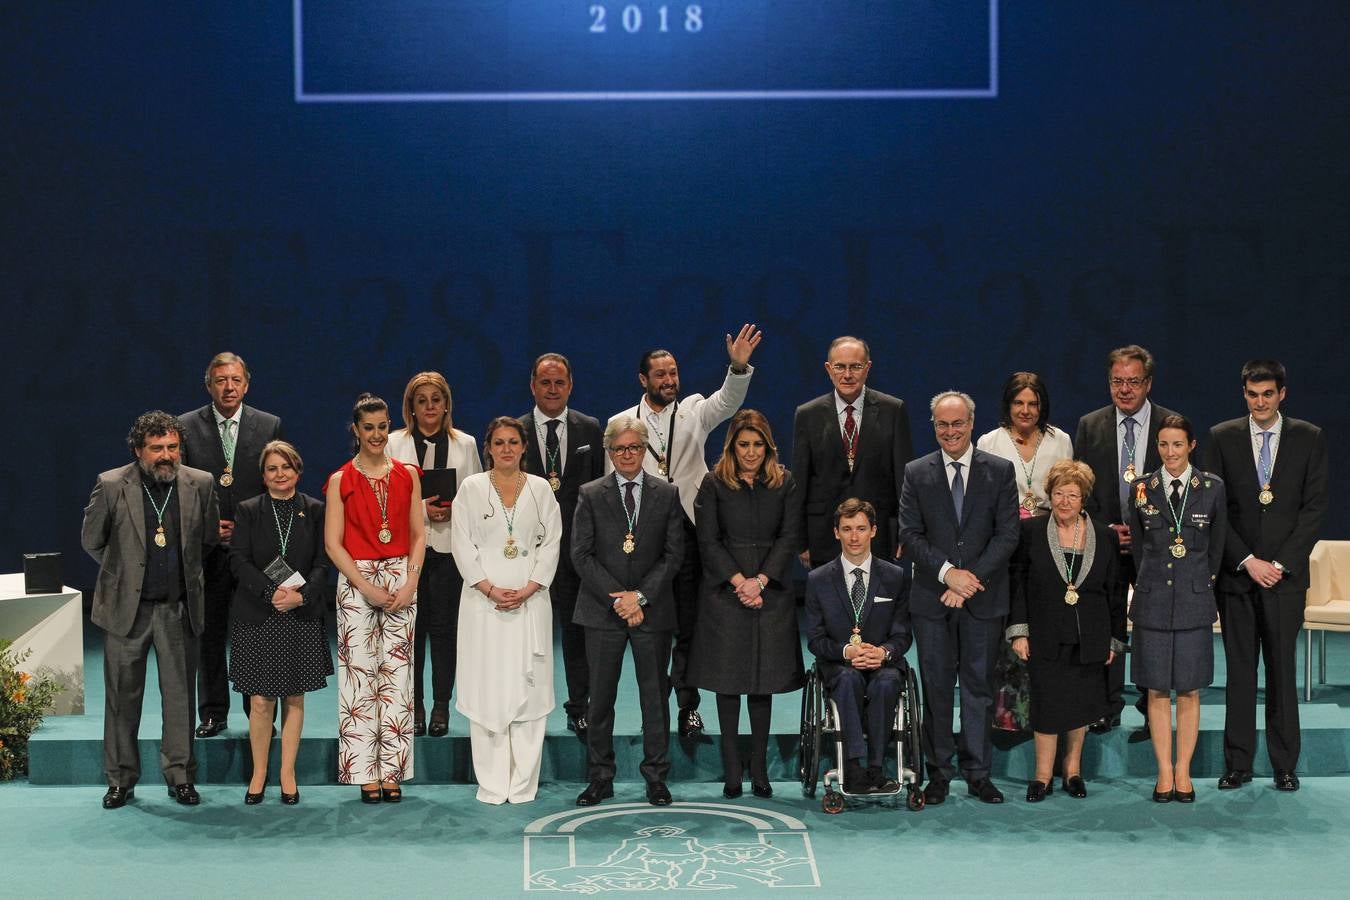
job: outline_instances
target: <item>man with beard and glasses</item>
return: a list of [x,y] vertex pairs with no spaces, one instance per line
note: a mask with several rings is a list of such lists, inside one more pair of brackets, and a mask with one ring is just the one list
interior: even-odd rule
[[[743,404],[754,369],[748,362],[763,335],[753,324],[745,324],[736,336],[724,336],[730,364],[721,388],[708,397],[696,393],[680,399],[680,380],[676,361],[670,350],[656,349],[644,353],[639,361],[638,380],[645,392],[638,404],[612,416],[609,421],[632,417],[645,424],[649,434],[642,466],[648,474],[676,485],[684,512],[684,552],[674,582],[677,627],[670,668],[670,684],[680,706],[678,729],[680,736],[688,739],[703,732],[698,689],[687,682],[686,671],[697,618],[697,601],[701,566],[694,520],[694,503],[708,467],[705,456],[705,444],[708,434],[734,414]],[[613,462],[606,459],[606,474],[614,471]]]
[[219,513],[210,473],[180,465],[182,425],[173,415],[157,410],[139,416],[126,439],[135,461],[99,475],[83,518],[81,544],[100,566],[90,620],[105,631],[104,762],[108,788],[103,798],[104,809],[122,808],[132,798],[140,773],[138,734],[149,652],[154,647],[162,706],[161,766],[170,797],[185,806],[200,802],[194,785],[196,765],[192,744],[197,642],[204,620],[203,555],[219,542]]

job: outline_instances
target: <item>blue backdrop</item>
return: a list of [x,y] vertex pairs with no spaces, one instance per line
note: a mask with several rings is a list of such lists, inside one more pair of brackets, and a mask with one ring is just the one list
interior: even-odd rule
[[5,123],[0,291],[6,302],[7,417],[10,427],[0,490],[0,569],[17,568],[21,551],[59,549],[68,554],[67,581],[89,588],[94,568],[78,550],[79,520],[96,472],[126,462],[125,430],[148,407],[181,412],[206,402],[201,369],[216,350],[238,351],[255,371],[249,401],[280,416],[307,459],[306,490],[344,459],[350,402],[369,388],[396,403],[411,372],[436,367],[452,382],[456,421],[477,435],[491,415],[526,411],[529,360],[546,349],[569,354],[577,368],[573,406],[602,418],[636,401],[639,351],[660,344],[677,354],[686,391],[712,391],[721,380],[724,334],[749,320],[765,329],[748,403],[768,412],[787,455],[793,406],[828,389],[821,365],[829,337],[851,331],[872,341],[875,386],[910,400],[919,452],[933,449],[925,398],[954,385],[977,397],[979,432],[996,424],[998,389],[1009,371],[1028,367],[1047,377],[1059,426],[1108,401],[1102,360],[1109,347],[1137,340],[1159,358],[1153,396],[1207,426],[1244,412],[1237,371],[1248,356],[1282,357],[1292,370],[1287,411],[1323,424],[1333,444],[1333,504],[1325,535],[1347,534],[1345,344],[1350,294],[1350,14],[1342,2],[1040,2],[705,0],[692,31],[690,3],[560,1],[126,3],[11,3],[0,42]]

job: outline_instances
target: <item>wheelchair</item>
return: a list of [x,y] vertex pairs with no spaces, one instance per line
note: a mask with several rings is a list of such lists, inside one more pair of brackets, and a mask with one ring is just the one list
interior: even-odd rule
[[821,807],[826,814],[838,814],[844,810],[845,798],[878,799],[893,797],[904,791],[908,810],[917,811],[924,807],[922,784],[923,761],[921,743],[921,702],[916,678],[912,668],[906,666],[902,674],[902,687],[891,735],[896,751],[898,789],[894,792],[859,794],[851,794],[844,790],[844,743],[838,723],[838,712],[834,701],[827,696],[818,666],[813,664],[807,676],[807,682],[803,690],[799,755],[799,775],[804,797],[813,798],[821,779],[822,750],[827,751],[832,765],[823,774],[824,791]]

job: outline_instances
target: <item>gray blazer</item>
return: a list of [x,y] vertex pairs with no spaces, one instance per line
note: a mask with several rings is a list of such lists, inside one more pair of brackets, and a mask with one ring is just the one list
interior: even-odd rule
[[622,549],[628,525],[617,481],[611,473],[581,486],[572,527],[571,560],[581,582],[573,622],[582,626],[618,630],[628,626],[613,610],[612,592],[639,590],[648,601],[639,631],[672,631],[676,626],[672,581],[683,559],[684,514],[675,485],[645,473],[635,532],[635,550],[627,555]]
[[[84,513],[81,544],[100,566],[91,612],[91,621],[112,635],[128,636],[136,618],[144,576],[147,551],[142,486],[136,462],[100,474]],[[202,562],[204,550],[219,543],[217,502],[211,473],[180,465],[176,492],[180,506],[182,568],[186,590],[186,607],[193,632],[199,635],[204,627],[204,583]]]
[[1219,476],[1193,468],[1191,484],[1182,515],[1181,535],[1187,554],[1179,559],[1170,552],[1176,537],[1167,498],[1169,491],[1166,471],[1161,469],[1133,482],[1130,507],[1133,554],[1136,562],[1135,590],[1129,617],[1137,627],[1168,631],[1210,627],[1217,618],[1215,583],[1222,563],[1227,529],[1227,508],[1225,484]]

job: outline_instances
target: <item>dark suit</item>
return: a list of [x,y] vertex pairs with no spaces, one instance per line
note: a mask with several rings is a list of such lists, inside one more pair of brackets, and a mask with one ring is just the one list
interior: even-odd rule
[[[1002,621],[1009,609],[1009,560],[1018,543],[1019,516],[1013,464],[1006,459],[974,449],[968,472],[963,471],[964,501],[959,524],[946,474],[946,458],[940,449],[905,466],[900,512],[901,544],[914,565],[911,608],[924,692],[924,748],[931,779],[946,782],[956,773],[950,760],[957,746],[953,731],[953,693],[959,670],[961,709],[960,770],[969,782],[988,777],[992,757],[991,738],[994,666],[1002,635]],[[946,607],[939,601],[946,588],[938,575],[945,563],[972,572],[985,587],[959,608]]]
[[[684,514],[676,487],[647,473],[643,475],[632,553],[623,553],[627,520],[616,478],[610,474],[581,486],[573,519],[571,557],[580,585],[573,621],[585,628],[590,688],[587,739],[590,781],[612,782],[615,772],[613,742],[614,707],[625,645],[631,643],[642,713],[644,758],[640,772],[648,783],[664,782],[669,768],[669,656],[676,615],[672,581],[683,557]],[[614,612],[611,592],[638,591],[647,599],[642,623],[633,629]]]
[[852,496],[868,501],[876,508],[878,533],[872,549],[885,559],[893,559],[897,543],[897,522],[902,474],[913,453],[909,419],[903,400],[869,388],[864,391],[854,468],[850,473],[833,391],[796,408],[791,469],[800,487],[802,508],[800,514],[803,549],[807,550],[813,566],[822,564],[841,553],[839,544],[833,534],[833,514],[838,505]]
[[[264,593],[271,583],[263,572],[281,552],[270,503],[261,495],[238,504],[236,508],[236,525],[229,552],[232,573],[237,585],[233,600],[232,614],[236,621],[260,625],[276,611]],[[324,502],[297,492],[297,515],[291,526],[286,559],[306,580],[300,591],[305,601],[291,613],[299,619],[322,619],[330,565],[324,546]]]
[[[1225,742],[1226,769],[1252,770],[1256,743],[1256,667],[1258,655],[1265,655],[1266,744],[1273,769],[1295,770],[1301,746],[1295,671],[1296,641],[1303,622],[1305,596],[1309,583],[1308,561],[1328,505],[1328,459],[1324,435],[1318,426],[1284,416],[1271,475],[1272,503],[1263,506],[1257,499],[1262,486],[1258,478],[1247,416],[1220,424],[1211,430],[1205,453],[1206,468],[1223,478],[1227,488],[1228,526],[1218,584],[1218,600],[1227,667]],[[1250,555],[1267,562],[1278,561],[1287,571],[1273,589],[1262,589],[1238,566]]]
[[[265,444],[282,436],[280,420],[275,416],[247,405],[242,405],[236,440],[231,486],[221,486],[219,481],[226,465],[220,432],[211,403],[178,417],[184,426],[182,463],[209,472],[215,481],[221,519],[234,521],[236,505],[263,492],[259,458]],[[230,704],[226,650],[229,634],[229,610],[236,582],[230,572],[228,544],[220,544],[205,559],[206,619],[200,642],[200,667],[198,671],[198,713],[201,720],[213,719],[223,722],[227,717]]]
[[[1116,406],[1108,405],[1080,417],[1073,442],[1075,459],[1085,462],[1092,470],[1095,478],[1093,492],[1084,499],[1084,508],[1092,518],[1104,524],[1128,524],[1129,516],[1121,507],[1119,488],[1122,481],[1117,435]],[[1135,469],[1138,474],[1157,470],[1162,464],[1156,447],[1160,421],[1175,412],[1152,402],[1147,435],[1136,435],[1136,441],[1142,440],[1145,445],[1140,449],[1136,443],[1136,456],[1140,459]],[[1119,654],[1109,669],[1107,683],[1108,717],[1118,717],[1124,706],[1125,654]],[[1134,582],[1134,559],[1127,550],[1122,556],[1122,574],[1128,584]]]
[[[575,718],[586,715],[589,693],[584,628],[573,621],[579,582],[570,558],[572,523],[580,487],[604,474],[603,434],[598,420],[568,408],[566,416],[566,453],[560,475],[561,485],[555,496],[560,506],[563,523],[558,567],[549,590],[555,620],[559,626],[567,689],[567,699],[564,706],[568,716]],[[545,449],[539,440],[533,410],[519,419],[529,436],[528,470],[547,479],[550,472],[545,460]]]
[[[804,622],[809,650],[815,655],[823,683],[836,705],[847,759],[866,760],[868,765],[882,766],[892,727],[897,701],[903,689],[904,657],[911,643],[909,603],[909,577],[904,569],[872,556],[865,600],[859,625],[862,642],[887,649],[892,657],[878,669],[862,672],[843,659],[843,653],[855,627],[849,577],[852,568],[840,557],[810,571],[807,581]],[[864,708],[866,712],[866,728],[864,740]]]
[[[156,655],[162,706],[161,767],[167,784],[193,783],[196,765],[192,750],[196,639],[204,623],[203,553],[218,543],[218,512],[211,474],[181,466],[169,501],[178,505],[163,518],[168,547],[160,549],[148,540],[142,475],[138,462],[99,474],[83,519],[81,544],[100,566],[90,620],[106,632],[105,665],[104,764],[109,786],[134,787],[141,773],[137,740],[148,656],[152,645]],[[141,598],[150,554],[171,553],[177,549],[178,587],[165,598]]]

